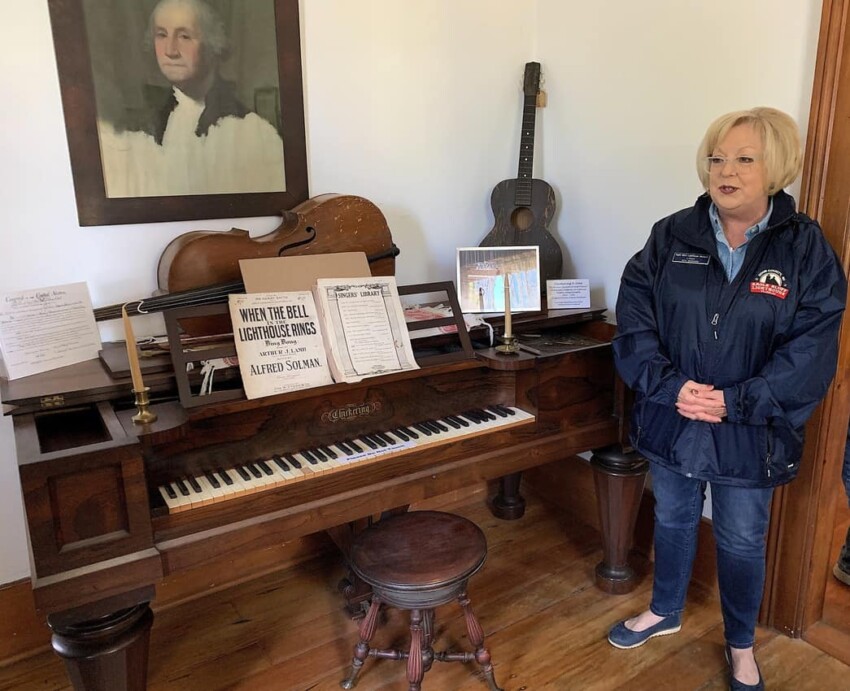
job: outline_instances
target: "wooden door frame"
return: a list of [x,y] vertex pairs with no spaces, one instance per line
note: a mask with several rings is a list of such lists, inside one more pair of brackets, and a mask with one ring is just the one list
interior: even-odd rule
[[[793,637],[802,637],[833,654],[844,646],[835,646],[836,637],[822,625],[825,589],[835,555],[830,553],[841,468],[850,412],[850,314],[846,312],[840,335],[839,365],[836,376],[823,402],[807,425],[807,438],[800,475],[794,482],[779,489],[775,495],[768,545],[767,585],[763,602],[761,621]],[[840,257],[846,274],[850,260],[850,205],[850,36],[850,0],[824,0],[823,4],[800,199],[800,209],[819,221],[826,236]],[[839,656],[850,664],[850,645]]]

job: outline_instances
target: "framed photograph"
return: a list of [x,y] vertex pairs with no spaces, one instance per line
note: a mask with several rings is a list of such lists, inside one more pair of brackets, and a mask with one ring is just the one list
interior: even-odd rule
[[82,226],[272,215],[308,199],[298,0],[48,0],[79,220]]
[[457,248],[457,285],[461,309],[465,313],[500,313],[505,311],[506,284],[510,286],[510,306],[512,312],[541,311],[541,302],[539,246],[510,246],[504,247]]

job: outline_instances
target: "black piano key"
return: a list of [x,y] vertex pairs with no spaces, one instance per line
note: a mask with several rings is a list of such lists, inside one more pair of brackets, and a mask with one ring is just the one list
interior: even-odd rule
[[487,411],[494,413],[500,417],[504,418],[508,417],[508,413],[502,410],[497,406],[493,405],[487,406]]
[[268,476],[274,475],[274,472],[270,466],[263,460],[258,460],[256,464],[257,464],[262,471]]
[[410,438],[407,433],[406,433],[400,428],[393,430],[393,432],[392,433],[404,441],[408,441],[411,439]]
[[418,439],[418,434],[407,426],[405,426],[400,428],[403,432],[407,434],[411,439]]
[[318,447],[311,449],[311,453],[321,462],[325,462],[329,459]]
[[516,413],[516,411],[509,407],[501,404],[496,404],[495,407],[501,410],[509,416],[514,416]]
[[196,493],[201,493],[202,489],[198,482],[197,482],[195,478],[190,476],[188,479],[189,487]]
[[484,422],[485,418],[478,413],[479,412],[472,410],[464,411],[463,415],[474,424],[478,425]]
[[396,444],[397,442],[391,437],[386,433],[382,432],[378,432],[377,435],[384,440],[387,444],[392,445]]
[[318,465],[318,460],[310,451],[305,449],[300,452],[308,461],[312,465]]
[[279,468],[285,472],[291,471],[289,466],[278,454],[274,454],[272,458]]
[[239,476],[246,482],[251,480],[251,475],[247,469],[243,466],[236,466],[235,469]]
[[178,478],[175,482],[180,492],[184,496],[189,496],[189,490],[183,480]]
[[263,474],[261,470],[253,463],[246,463],[245,466],[254,478],[258,479],[262,478]]
[[436,424],[433,420],[426,420],[421,423],[434,434],[438,434],[442,431]]
[[361,435],[360,438],[363,442],[367,444],[370,448],[374,450],[378,448],[378,446],[375,442],[370,439],[368,435]]
[[463,427],[467,427],[469,426],[469,422],[465,419],[456,415],[452,415],[448,417],[453,420],[458,424]]
[[321,447],[320,447],[323,452],[332,459],[336,459],[337,458],[337,454],[331,449],[327,446],[323,446]]
[[204,472],[204,475],[212,487],[217,489],[220,488],[221,484],[213,472],[208,470]]
[[422,423],[414,423],[414,428],[418,431],[427,436],[431,436],[432,432]]
[[460,429],[461,425],[457,422],[450,417],[452,416],[448,416],[444,418],[441,420],[455,429]]
[[352,439],[353,440],[346,440],[346,444],[350,446],[355,452],[363,452],[366,450],[358,442]]
[[297,469],[301,469],[303,467],[299,460],[291,453],[285,453],[284,456],[287,462]]
[[386,448],[387,444],[379,435],[378,433],[373,433],[368,435],[377,446],[381,448]]
[[449,431],[449,429],[444,423],[439,420],[432,420],[431,423],[437,427],[440,431],[445,432]]
[[163,486],[168,497],[172,499],[176,499],[177,495],[173,488],[171,487],[170,483],[168,483]]
[[230,486],[234,484],[233,480],[223,468],[219,467],[215,470],[227,486]]
[[355,452],[353,448],[349,444],[349,442],[343,441],[335,442],[336,446],[347,456],[353,455]]

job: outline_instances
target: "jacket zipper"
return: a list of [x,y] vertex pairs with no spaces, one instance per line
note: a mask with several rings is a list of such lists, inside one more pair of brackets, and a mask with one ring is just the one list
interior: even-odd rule
[[718,336],[717,327],[719,319],[719,313],[715,313],[710,323],[714,328],[713,335],[714,333],[714,339],[718,341]]

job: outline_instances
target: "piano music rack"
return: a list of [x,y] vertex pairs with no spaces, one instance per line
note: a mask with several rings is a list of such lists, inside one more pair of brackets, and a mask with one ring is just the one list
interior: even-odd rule
[[[440,365],[475,358],[473,349],[453,281],[427,283],[398,286],[398,292],[401,297],[423,296],[429,305],[438,304],[448,308],[449,315],[406,322],[417,363],[420,367]],[[180,321],[199,317],[215,317],[229,323],[229,305],[226,303],[175,308],[163,312],[180,403],[187,408],[246,398],[236,367],[234,376],[227,379],[232,385],[228,388],[201,394],[194,392],[191,380],[198,377],[194,363],[236,357],[236,348],[232,333],[222,335],[221,345],[206,346],[201,349],[189,347],[181,339]],[[415,334],[427,329],[440,329],[440,336],[417,338]],[[441,351],[424,353],[426,347],[431,351]],[[454,330],[445,329],[452,326]]]

